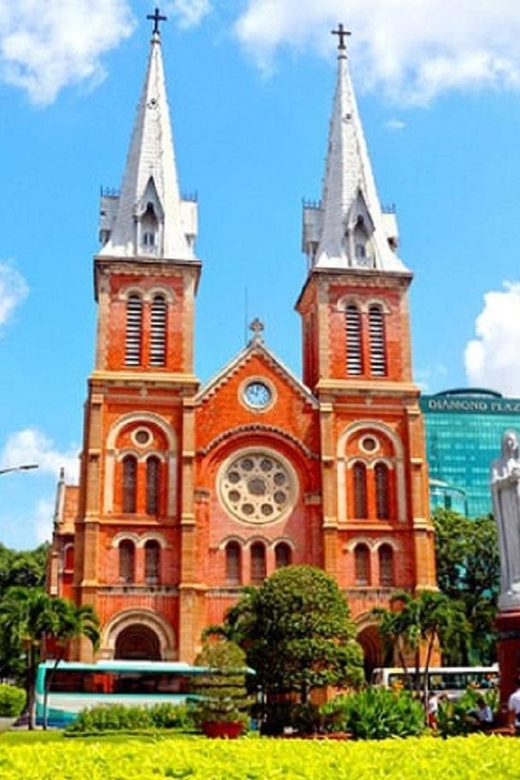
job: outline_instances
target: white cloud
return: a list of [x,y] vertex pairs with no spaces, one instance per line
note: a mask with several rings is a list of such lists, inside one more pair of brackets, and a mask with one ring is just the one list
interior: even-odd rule
[[393,99],[410,103],[427,103],[441,93],[452,89],[504,88],[520,88],[520,4],[509,0],[456,0],[395,0],[384,2],[379,0],[286,0],[248,0],[247,5],[236,24],[235,30],[240,41],[262,67],[270,67],[278,49],[284,47],[313,48],[321,53],[331,52],[330,30],[341,20],[354,32],[349,41],[358,78],[366,88],[383,90]]
[[32,463],[38,464],[40,472],[50,474],[57,478],[61,467],[65,468],[65,473],[67,481],[76,481],[78,477],[79,466],[77,452],[79,448],[71,446],[66,452],[61,452],[55,448],[54,442],[36,428],[27,428],[10,434],[0,456],[0,467],[4,468]]
[[43,498],[38,501],[32,514],[33,522],[35,526],[35,532],[37,544],[40,544],[46,541],[50,541],[52,537],[54,510],[55,512],[55,501],[51,498]]
[[32,102],[42,105],[50,104],[64,86],[85,82],[91,85],[103,80],[105,73],[101,61],[102,56],[131,34],[134,26],[133,17],[128,0],[22,0],[0,0],[0,78],[4,82],[24,89]]
[[419,368],[414,371],[414,381],[420,389],[422,393],[427,393],[432,392],[432,383],[435,385],[444,380],[448,373],[447,367],[442,363],[438,363],[437,365],[426,368]]
[[17,306],[24,300],[28,293],[28,288],[24,278],[15,268],[11,262],[0,262],[0,326],[4,325],[8,320]]
[[199,24],[203,18],[212,11],[212,6],[210,0],[172,0],[172,2],[166,4],[165,10],[176,18],[180,27],[187,28]]
[[520,282],[504,283],[504,291],[491,291],[484,295],[484,306],[475,323],[476,339],[469,341],[465,350],[465,365],[468,381],[471,385],[490,388],[511,396],[520,396]]
[[389,120],[384,123],[385,128],[392,131],[399,131],[405,128],[407,124],[403,121],[395,118]]

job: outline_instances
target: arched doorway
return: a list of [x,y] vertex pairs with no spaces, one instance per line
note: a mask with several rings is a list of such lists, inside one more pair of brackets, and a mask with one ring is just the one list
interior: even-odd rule
[[127,660],[161,660],[160,640],[156,633],[150,628],[146,626],[138,624],[133,624],[122,630],[117,637],[115,647],[114,659]]
[[372,625],[368,625],[360,631],[356,638],[363,650],[364,658],[364,666],[366,681],[370,681],[373,671],[376,667],[380,667],[384,665],[384,651],[378,631],[376,626]]

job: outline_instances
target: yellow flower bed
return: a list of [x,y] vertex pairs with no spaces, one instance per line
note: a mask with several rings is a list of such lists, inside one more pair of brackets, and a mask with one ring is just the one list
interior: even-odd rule
[[163,778],[188,778],[192,780],[302,780],[306,778],[314,780],[376,780],[380,778],[397,778],[405,780],[517,780],[520,776],[520,739],[476,735],[468,738],[441,739],[430,737],[379,742],[351,742],[249,739],[233,741],[163,738],[145,740],[128,737],[126,742],[80,739],[19,744],[0,741],[0,779],[5,780],[133,780],[159,780]]

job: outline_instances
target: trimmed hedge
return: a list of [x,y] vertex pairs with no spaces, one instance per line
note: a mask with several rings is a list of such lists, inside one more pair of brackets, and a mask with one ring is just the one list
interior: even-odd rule
[[26,698],[26,693],[23,689],[7,684],[0,684],[0,717],[17,717],[21,715],[25,707],[27,696]]
[[194,710],[190,705],[176,705],[165,703],[149,706],[102,705],[86,709],[80,712],[76,720],[71,723],[65,730],[66,736],[71,736],[117,732],[121,731],[135,733],[142,732],[149,732],[159,729],[181,729],[185,731],[194,730]]

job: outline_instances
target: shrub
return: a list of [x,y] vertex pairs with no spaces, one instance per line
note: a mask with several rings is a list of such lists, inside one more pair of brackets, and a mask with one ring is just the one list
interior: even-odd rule
[[195,661],[196,665],[208,668],[208,671],[198,676],[194,683],[194,689],[200,698],[196,705],[198,723],[211,722],[247,722],[251,701],[247,693],[246,682],[247,668],[245,654],[235,643],[223,638],[207,640]]
[[26,693],[23,689],[7,684],[0,684],[0,717],[18,717],[23,712],[27,698]]
[[437,717],[438,731],[443,737],[465,735],[479,729],[474,716],[470,717],[477,711],[477,698],[483,698],[490,707],[493,713],[497,712],[499,704],[499,692],[496,687],[485,691],[478,689],[468,688],[460,699],[455,701],[447,699],[440,699]]
[[86,709],[80,712],[76,720],[66,727],[66,734],[98,733],[120,731],[130,731],[135,732],[159,729],[174,729],[190,731],[194,728],[193,708],[188,705],[178,705],[167,703],[163,703],[147,706],[102,705]]
[[407,691],[396,692],[383,688],[373,687],[356,693],[340,696],[322,707],[321,712],[325,729],[332,732],[347,731],[359,739],[384,739],[390,737],[406,737],[420,734],[425,729],[425,718],[423,706]]

